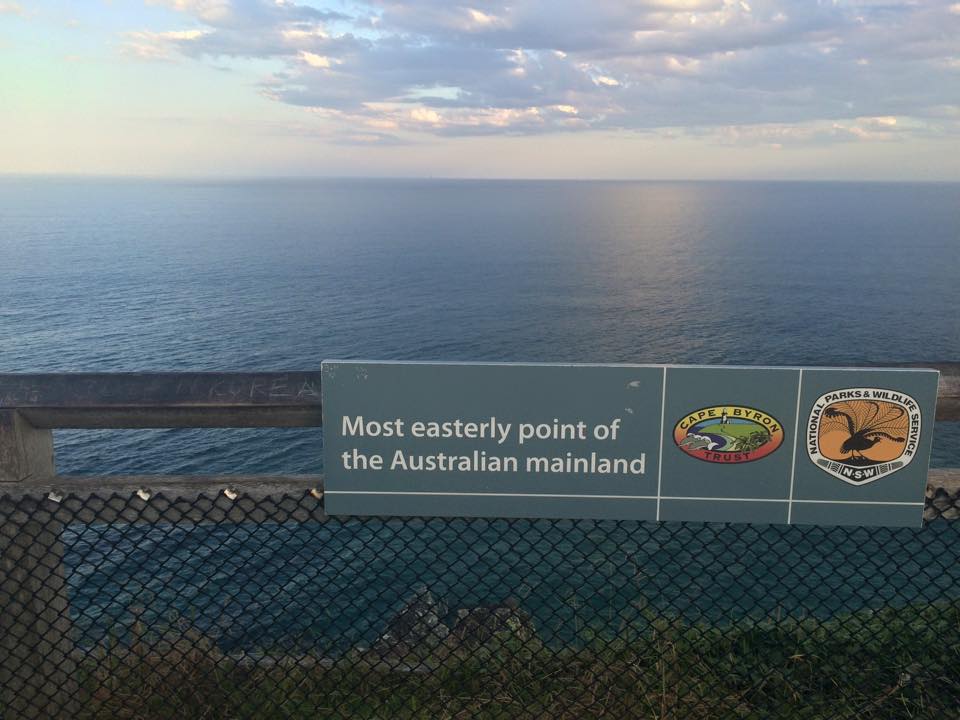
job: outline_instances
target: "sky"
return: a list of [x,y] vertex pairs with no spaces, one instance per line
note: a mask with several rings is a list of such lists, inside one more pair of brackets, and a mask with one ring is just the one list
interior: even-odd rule
[[528,177],[545,178],[960,180],[960,2],[948,0],[598,0],[368,0],[0,0],[0,173],[229,177],[276,176]]

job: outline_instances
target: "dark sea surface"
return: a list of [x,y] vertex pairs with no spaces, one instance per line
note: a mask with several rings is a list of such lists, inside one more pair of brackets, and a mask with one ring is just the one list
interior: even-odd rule
[[[960,360],[960,184],[558,182],[365,180],[205,182],[2,178],[0,182],[0,371],[269,370],[318,369],[323,358],[825,365]],[[747,588],[735,570],[752,551],[736,552],[726,529],[700,526],[705,552],[690,554],[654,525],[578,525],[551,540],[541,525],[483,523],[467,544],[445,524],[360,525],[346,521],[323,527],[287,525],[264,528],[69,528],[66,537],[75,605],[92,631],[123,622],[131,605],[144,605],[158,619],[173,610],[211,628],[224,618],[224,597],[241,604],[228,614],[256,619],[232,624],[235,643],[260,646],[294,638],[377,634],[376,621],[420,583],[459,602],[495,601],[512,594],[541,616],[568,591],[598,597],[584,577],[606,577],[611,587],[651,559],[666,574],[728,573],[716,584],[687,598],[666,585],[656,591],[673,606],[723,614]],[[322,471],[319,430],[171,430],[167,431],[56,432],[58,470],[73,473],[298,473]],[[956,544],[957,532],[940,526],[883,533],[899,541],[887,545],[865,530],[840,536],[872,548],[878,568],[921,562],[931,546]],[[511,533],[534,533],[543,549],[538,566],[522,575],[497,569]],[[810,608],[817,584],[787,590],[774,574],[767,587],[750,585],[758,606]],[[835,540],[837,531],[760,528],[766,547],[783,535],[783,552],[810,554],[816,536]],[[960,466],[960,429],[941,423],[935,437],[933,465]],[[325,624],[304,610],[331,602],[330,579],[348,583],[356,600]],[[358,545],[378,545],[404,569],[385,581],[374,560],[344,563]],[[451,560],[466,554],[496,582],[480,594]],[[857,605],[860,590],[839,585],[826,608]],[[894,594],[910,600],[930,592],[905,574]],[[605,575],[593,565],[615,550],[622,559]],[[432,562],[408,548],[443,546]],[[272,592],[249,594],[269,577]],[[248,553],[259,561],[230,564]]]

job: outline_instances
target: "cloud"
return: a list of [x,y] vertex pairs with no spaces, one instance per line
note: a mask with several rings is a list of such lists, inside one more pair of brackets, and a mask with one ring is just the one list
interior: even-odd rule
[[332,65],[331,61],[328,57],[307,51],[300,51],[299,55],[300,59],[308,65],[315,68],[325,68],[329,69]]
[[148,0],[149,4],[165,6],[193,17],[215,28],[228,29],[246,29],[251,30],[268,29],[275,25],[296,22],[308,23],[343,19],[346,20],[350,17],[337,11],[325,11],[304,5],[299,5],[288,0]]
[[173,60],[177,49],[181,49],[191,42],[203,37],[212,31],[195,29],[191,30],[167,31],[163,32],[139,31],[125,33],[122,50],[125,54],[133,56],[143,60]]
[[0,15],[13,15],[23,17],[27,16],[23,8],[19,3],[13,2],[0,2]]
[[[194,25],[187,30],[143,29],[125,35],[125,52],[140,59],[185,59],[221,63],[238,58],[271,58],[284,68],[261,81],[261,91],[275,101],[307,108],[373,139],[387,125],[391,131],[438,134],[524,134],[596,129],[621,130],[727,128],[724,141],[829,142],[882,141],[912,133],[952,133],[953,124],[930,109],[960,106],[960,12],[955,1],[855,0],[845,3],[798,0],[444,0],[372,0],[351,5],[350,14],[301,4],[293,0],[151,0],[178,11]],[[896,127],[868,118],[899,118]]]
[[900,141],[919,128],[913,127],[916,121],[910,120],[906,122],[894,116],[861,117],[838,121],[811,121],[792,124],[776,123],[753,125],[733,125],[702,130],[699,134],[707,137],[722,145],[783,147],[864,141],[879,142]]

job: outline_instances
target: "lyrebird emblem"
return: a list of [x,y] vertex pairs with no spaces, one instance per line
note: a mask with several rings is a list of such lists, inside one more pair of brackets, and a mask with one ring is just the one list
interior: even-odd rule
[[849,436],[843,442],[840,449],[843,454],[850,454],[851,459],[867,459],[863,453],[872,448],[883,439],[896,443],[904,443],[906,439],[902,434],[906,431],[906,413],[903,407],[889,403],[881,403],[871,400],[842,402],[829,407],[824,412],[825,418],[836,419],[842,418],[846,425],[846,430]]

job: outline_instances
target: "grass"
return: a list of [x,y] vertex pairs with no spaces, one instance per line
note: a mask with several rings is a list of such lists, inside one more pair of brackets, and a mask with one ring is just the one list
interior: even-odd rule
[[[746,437],[755,432],[767,430],[763,426],[751,423],[729,423],[723,426],[720,422],[698,429],[696,433],[707,433],[724,435],[735,438]],[[767,432],[768,437],[770,432]]]
[[188,628],[179,637],[147,640],[102,652],[96,662],[87,663],[85,718],[350,718],[381,719],[634,718],[702,720],[707,718],[897,720],[960,718],[960,601],[904,608],[863,611],[825,621],[795,620],[744,622],[726,628],[708,627],[659,618],[635,638],[588,638],[584,648],[550,649],[529,633],[504,631],[478,647],[428,651],[395,660],[420,671],[397,671],[356,651],[328,667],[244,668],[218,652],[212,643]]

